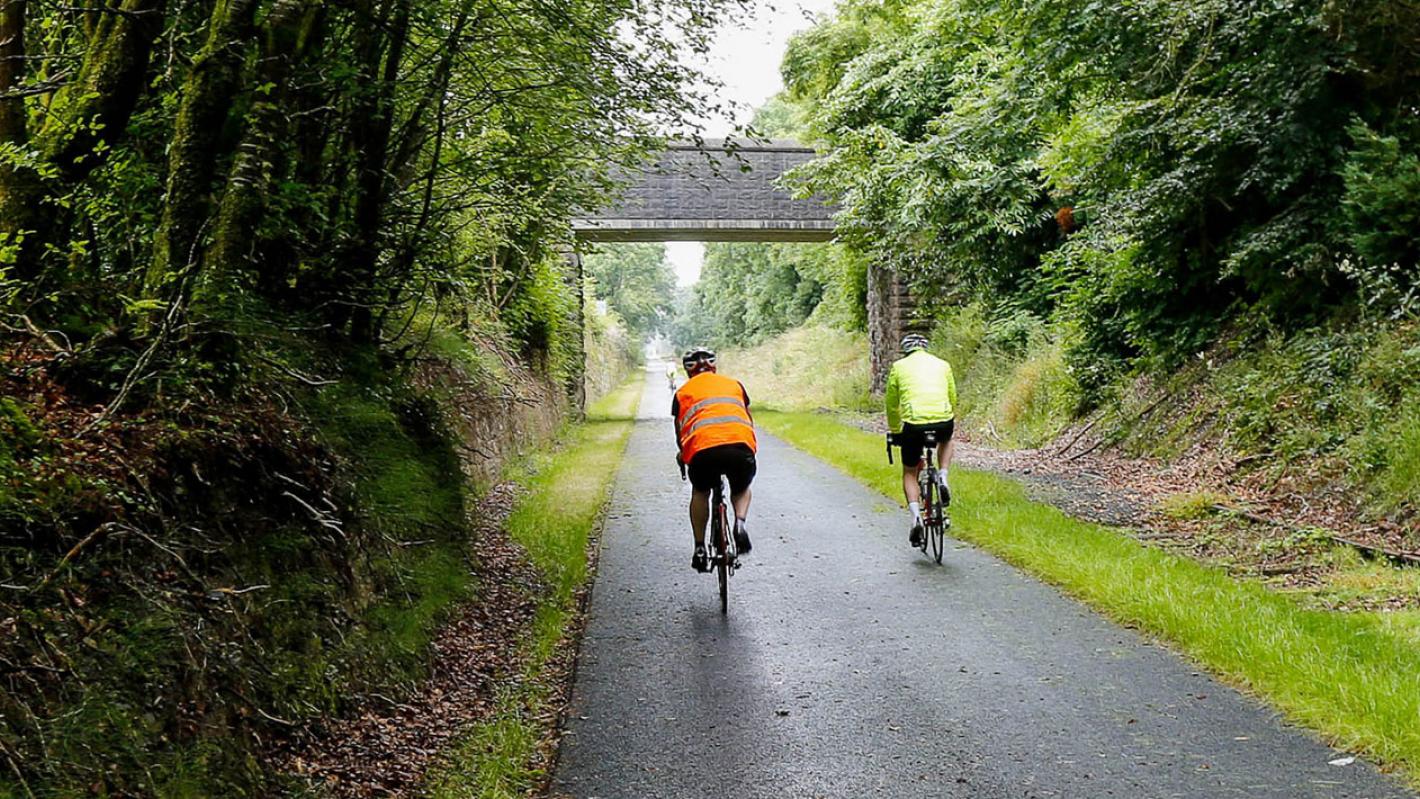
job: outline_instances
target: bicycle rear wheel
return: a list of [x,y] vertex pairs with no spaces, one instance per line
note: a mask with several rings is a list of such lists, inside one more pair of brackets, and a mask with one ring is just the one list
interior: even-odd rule
[[924,468],[919,475],[919,497],[921,512],[922,535],[919,540],[918,547],[925,555],[928,551],[928,540],[931,535],[931,520],[936,507],[936,499],[931,489],[930,476],[928,471]]
[[928,475],[928,484],[924,496],[930,496],[930,510],[927,517],[924,551],[928,550],[926,544],[930,544],[931,555],[939,565],[942,561],[944,549],[944,508],[935,470]]
[[729,532],[722,492],[717,490],[715,494],[714,516],[712,522],[715,529],[713,538],[716,551],[716,567],[720,602],[722,614],[726,614],[728,607],[728,582],[733,555],[729,541]]

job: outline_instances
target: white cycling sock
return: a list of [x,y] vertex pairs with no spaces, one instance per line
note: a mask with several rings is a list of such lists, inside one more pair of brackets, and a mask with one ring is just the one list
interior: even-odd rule
[[912,516],[913,522],[917,523],[921,521],[920,502],[910,502],[908,508]]
[[737,531],[745,531],[746,517],[736,517],[734,524],[734,529]]
[[938,473],[938,481],[939,485],[943,488],[947,488],[948,484],[947,474],[944,470]]

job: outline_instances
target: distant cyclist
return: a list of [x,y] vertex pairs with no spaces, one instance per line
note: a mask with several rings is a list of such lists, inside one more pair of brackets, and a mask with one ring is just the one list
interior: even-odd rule
[[750,485],[757,471],[755,455],[757,447],[747,392],[739,381],[716,374],[716,354],[707,348],[694,348],[684,354],[682,362],[689,380],[675,392],[671,407],[679,450],[677,461],[687,467],[692,489],[690,515],[695,545],[691,566],[699,572],[709,569],[705,546],[705,533],[710,513],[709,502],[711,493],[723,475],[729,483],[735,519],[732,530],[739,555],[751,552],[751,544],[745,525],[751,499]]
[[669,389],[673,391],[676,389],[676,383],[677,377],[676,368],[673,362],[668,362],[667,364],[665,373]]
[[922,334],[909,334],[901,340],[902,357],[891,366],[885,390],[885,406],[888,426],[900,447],[903,470],[903,488],[911,516],[910,542],[915,546],[919,545],[923,531],[920,502],[919,474],[923,459],[926,431],[936,431],[939,476],[943,505],[950,503],[947,475],[954,449],[953,435],[956,389],[951,365],[927,351],[928,341]]

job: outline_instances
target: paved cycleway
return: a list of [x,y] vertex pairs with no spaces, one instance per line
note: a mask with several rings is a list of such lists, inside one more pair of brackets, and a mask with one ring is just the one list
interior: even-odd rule
[[953,543],[940,567],[907,545],[900,508],[835,469],[763,434],[750,525],[755,549],[731,583],[729,614],[721,616],[713,577],[692,572],[685,506],[688,489],[675,470],[668,387],[659,372],[651,369],[612,501],[552,794],[587,799],[671,797],[970,797],[1348,799],[1415,796],[1365,763],[1329,764],[1346,756],[1283,722],[1267,708],[1200,673],[1186,661],[978,550]]

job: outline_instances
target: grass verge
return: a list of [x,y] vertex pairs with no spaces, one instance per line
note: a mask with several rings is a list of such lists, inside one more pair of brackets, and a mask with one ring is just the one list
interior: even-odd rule
[[547,762],[542,748],[549,724],[556,723],[560,676],[559,654],[571,655],[565,644],[578,615],[578,597],[587,580],[590,538],[605,506],[633,422],[642,384],[638,378],[592,405],[585,422],[569,428],[562,438],[565,445],[557,452],[536,460],[517,478],[528,490],[506,522],[509,535],[525,548],[547,583],[526,648],[523,674],[500,691],[494,716],[462,736],[428,778],[427,794],[435,799],[522,797],[544,781]]
[[[1058,586],[1120,622],[1172,643],[1177,649],[1227,681],[1256,693],[1294,720],[1318,731],[1335,746],[1364,754],[1389,768],[1403,770],[1413,784],[1420,784],[1420,645],[1411,627],[1378,614],[1329,612],[1304,608],[1296,600],[1251,583],[1235,581],[1218,569],[1144,546],[1118,530],[1076,520],[1051,507],[1028,500],[1019,483],[987,473],[953,469],[953,533]],[[844,425],[823,414],[760,412],[755,417],[764,428],[890,497],[899,498],[900,475],[885,463],[881,436]]]

